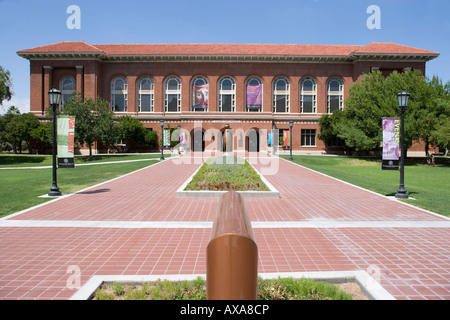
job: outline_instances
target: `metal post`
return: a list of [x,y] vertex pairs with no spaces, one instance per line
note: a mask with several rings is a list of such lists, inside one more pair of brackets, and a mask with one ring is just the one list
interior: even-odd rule
[[160,120],[161,130],[161,155],[160,160],[165,160],[164,157],[163,153],[164,143],[164,133],[163,129],[164,125],[164,120]]
[[293,160],[292,153],[292,133],[293,121],[291,121],[289,122],[290,130],[290,156],[289,160],[293,161],[291,160]]
[[56,156],[57,151],[56,132],[56,104],[54,103],[52,104],[53,122],[53,131],[52,162],[52,174],[53,178],[52,185],[48,194],[48,196],[61,196],[61,193],[58,186],[57,185],[57,177]]
[[400,170],[400,184],[396,194],[395,193],[395,198],[408,199],[408,195],[404,185],[404,160],[406,152],[405,153],[404,144],[404,112],[402,108],[401,115],[401,142],[400,140],[401,145],[401,149]]
[[179,156],[181,154],[180,149],[180,141],[181,129],[181,125],[178,125],[178,141],[179,139],[178,144],[178,152]]

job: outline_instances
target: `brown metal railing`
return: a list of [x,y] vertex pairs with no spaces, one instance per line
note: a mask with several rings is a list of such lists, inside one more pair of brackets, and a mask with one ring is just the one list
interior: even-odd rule
[[224,194],[220,199],[209,242],[207,248],[207,299],[212,300],[256,300],[258,268],[258,249],[254,239],[251,223],[248,217],[244,201],[240,194],[233,191]]

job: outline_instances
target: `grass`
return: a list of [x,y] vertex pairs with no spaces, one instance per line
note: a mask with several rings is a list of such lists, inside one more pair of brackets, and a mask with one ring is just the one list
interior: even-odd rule
[[[387,196],[394,196],[399,186],[399,171],[381,170],[381,160],[373,158],[357,158],[338,156],[323,156],[293,155],[293,162],[353,184]],[[404,170],[405,174],[404,183],[409,196],[415,199],[401,200],[408,203],[446,216],[450,216],[450,210],[448,204],[448,200],[450,197],[450,167],[447,160],[443,158],[437,161],[436,167],[426,165],[423,160],[411,159],[406,162]],[[287,160],[289,156],[280,156]]]
[[[4,153],[0,153],[0,167],[4,168],[9,167],[27,167],[50,166],[52,165],[52,155],[38,155],[20,154]],[[83,155],[75,155],[75,164],[93,163],[114,161],[131,160],[140,160],[158,158],[160,157],[160,155],[152,154],[116,154],[112,155],[95,155],[91,156]]]
[[227,191],[247,191],[251,190],[256,191],[269,191],[269,189],[263,182],[258,174],[246,160],[242,158],[226,156],[209,159],[205,162],[191,181],[186,187],[186,190],[198,190]]
[[[0,199],[4,199],[0,203],[0,217],[2,217],[34,206],[50,200],[50,199],[37,198],[48,193],[52,183],[52,168],[47,169],[14,169],[0,170],[0,179],[1,183],[0,194]],[[122,175],[143,168],[158,161],[141,161],[139,162],[122,163],[88,166],[80,166],[68,169],[58,169],[57,183],[62,193],[72,193]],[[11,155],[1,155],[0,160],[6,157],[9,164],[5,165],[1,164],[0,167],[7,167],[13,164],[20,167],[27,166],[31,163],[42,165],[42,161],[47,161],[40,159],[47,156]],[[102,161],[133,160],[144,156],[131,156],[97,156],[97,160]],[[159,155],[145,155],[146,159],[155,158],[159,159]],[[80,157],[77,161],[91,161]]]
[[[206,300],[206,282],[200,277],[192,281],[185,281],[173,282],[166,280],[159,280],[154,283],[133,284],[129,285],[116,282],[102,285],[94,294],[94,300]],[[352,300],[352,295],[341,290],[334,284],[306,279],[281,278],[268,280],[258,278],[257,295],[257,300]]]

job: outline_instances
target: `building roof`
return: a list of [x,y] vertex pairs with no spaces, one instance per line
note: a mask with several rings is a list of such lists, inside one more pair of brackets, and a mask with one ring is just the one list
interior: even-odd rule
[[323,45],[301,44],[89,44],[83,42],[61,42],[18,51],[18,55],[27,59],[76,58],[84,58],[115,61],[120,60],[204,60],[227,61],[237,60],[266,61],[305,61],[309,60],[318,61],[351,61],[361,59],[397,59],[427,61],[436,58],[440,53],[393,43],[377,43],[373,42],[366,45]]

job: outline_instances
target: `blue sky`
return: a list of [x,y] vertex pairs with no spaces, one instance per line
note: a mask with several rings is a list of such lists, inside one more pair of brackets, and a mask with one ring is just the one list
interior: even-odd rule
[[[372,42],[393,42],[438,52],[441,56],[427,63],[426,76],[438,75],[444,82],[450,81],[450,0],[241,0],[212,0],[200,1],[176,0],[129,0],[125,1],[109,0],[0,0],[0,65],[11,72],[14,95],[12,100],[0,106],[0,113],[4,113],[10,105],[15,105],[23,112],[29,112],[29,62],[15,54],[20,50],[62,41],[83,41],[93,44],[120,43],[275,43],[298,44],[342,44],[363,45]],[[78,5],[81,11],[81,29],[69,29],[66,23],[71,14],[66,12],[69,5]],[[366,11],[370,5],[378,5],[381,15],[381,29],[369,29],[366,23],[371,14]]]

